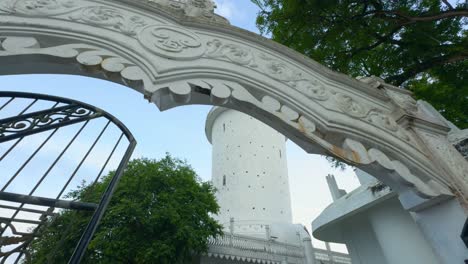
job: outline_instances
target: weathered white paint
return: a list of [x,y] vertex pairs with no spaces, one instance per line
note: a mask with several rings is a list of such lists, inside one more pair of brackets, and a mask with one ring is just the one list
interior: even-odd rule
[[[232,217],[236,223],[256,222],[264,224],[281,223],[292,223],[292,219],[290,195],[286,155],[285,137],[273,129],[250,116],[237,111],[224,108],[214,108],[207,117],[206,134],[213,147],[212,162],[212,181],[217,190],[216,195],[222,212],[217,216],[222,224],[227,225]],[[246,230],[245,235],[250,231]],[[244,228],[250,226],[246,224]]]
[[[468,164],[461,154],[452,146],[447,135],[450,128],[444,121],[426,111],[405,91],[384,83],[377,78],[364,78],[359,81],[334,72],[303,56],[272,41],[229,25],[226,20],[213,14],[213,2],[206,0],[58,0],[54,1],[32,0],[1,0],[0,5],[0,74],[49,73],[62,73],[83,75],[100,78],[123,84],[137,90],[162,110],[188,104],[201,104],[220,105],[242,111],[266,123],[292,140],[308,152],[333,156],[346,161],[379,178],[399,194],[409,190],[423,198],[439,202],[454,195],[464,207],[468,209]],[[466,216],[465,210],[459,213]]]
[[345,190],[339,188],[338,186],[335,178],[334,175],[327,175],[326,178],[329,189],[332,196],[333,201],[335,201],[339,199],[343,196],[347,194]]
[[[457,263],[468,257],[462,241],[459,237],[465,218],[463,212],[457,203],[453,203],[454,200],[440,201],[439,205],[426,207],[420,207],[415,203],[426,203],[426,201],[417,196],[410,196],[404,195],[399,197],[387,187],[381,190],[373,190],[379,183],[372,180],[370,175],[357,171],[363,181],[367,183],[337,200],[323,211],[313,222],[314,236],[325,241],[345,243],[348,247],[353,263],[383,263],[390,264],[411,263],[420,264]],[[411,213],[405,210],[400,201],[411,204],[419,210]],[[433,228],[437,226],[441,227],[433,230],[425,229],[429,227]],[[455,254],[446,254],[451,251],[459,253]],[[405,201],[409,199],[417,199],[414,201]]]
[[411,212],[411,214],[423,233],[426,240],[430,243],[433,250],[438,256],[442,263],[463,263],[464,259],[468,259],[468,250],[460,238],[462,228],[466,220],[466,216],[459,204],[454,198],[452,200],[441,203],[426,209],[415,212]]
[[383,202],[369,210],[368,216],[371,226],[369,226],[374,232],[379,245],[382,249],[383,253],[388,264],[399,264],[403,263],[420,264],[439,264],[440,262],[409,213],[403,209],[397,198],[393,198]]
[[342,243],[346,243],[351,259],[353,264],[389,264],[385,258],[382,247],[381,246],[376,238],[375,234],[371,228],[369,228],[370,224],[369,220],[365,217],[359,215],[352,221],[343,221],[341,229]]

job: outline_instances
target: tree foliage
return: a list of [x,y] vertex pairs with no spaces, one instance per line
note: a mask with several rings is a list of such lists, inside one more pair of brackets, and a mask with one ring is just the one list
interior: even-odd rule
[[[182,161],[167,156],[161,160],[137,159],[130,162],[125,172],[95,235],[88,248],[87,254],[82,263],[189,263],[193,255],[208,251],[208,237],[214,237],[221,234],[221,227],[210,215],[218,213],[219,207],[216,202],[212,185],[199,180],[192,168]],[[28,250],[31,254],[31,263],[66,263],[90,218],[91,213],[64,210],[55,219],[49,219],[47,227],[41,230],[42,236],[34,241]],[[69,197],[87,202],[97,202],[114,173],[110,173],[103,181],[93,185],[83,185],[69,194]]]
[[257,24],[262,33],[271,33],[274,40],[286,45],[337,71],[354,76],[379,76],[387,82],[413,91],[415,96],[431,103],[444,114],[446,118],[465,129],[468,125],[468,7],[465,1],[458,2],[443,0],[407,0],[397,1],[375,0],[251,0],[261,8],[257,18]]

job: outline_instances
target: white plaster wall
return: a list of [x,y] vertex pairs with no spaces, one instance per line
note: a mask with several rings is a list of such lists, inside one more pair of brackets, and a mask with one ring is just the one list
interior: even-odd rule
[[438,256],[441,262],[445,264],[459,263],[463,263],[465,259],[468,259],[468,250],[463,243],[460,237],[467,216],[456,199],[452,199],[424,210],[412,213],[412,215],[418,225],[424,233],[425,238],[430,242],[433,249]]
[[268,126],[245,114],[234,110],[226,110],[220,114],[213,123],[211,135],[213,150],[212,182],[217,189],[217,198],[221,208],[218,220],[226,226],[232,216],[236,222],[251,221],[262,222],[266,224],[277,222],[292,223],[291,205],[287,169],[285,142],[285,137]]
[[[345,241],[353,264],[388,264],[378,241],[373,231],[369,220],[364,216],[357,216],[347,221],[343,222],[342,228]],[[403,262],[398,264],[411,263],[409,262]]]
[[371,209],[368,213],[369,219],[377,240],[381,247],[388,264],[400,264],[404,263],[419,264],[440,264],[430,246],[409,213],[403,209],[397,198],[393,198],[386,201]]

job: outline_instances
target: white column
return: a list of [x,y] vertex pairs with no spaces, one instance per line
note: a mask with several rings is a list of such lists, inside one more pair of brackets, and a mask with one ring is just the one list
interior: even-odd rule
[[206,134],[213,147],[212,181],[217,190],[217,197],[221,210],[218,219],[223,224],[229,223],[229,219],[233,217],[236,223],[244,221],[255,221],[263,223],[292,223],[292,218],[286,155],[285,137],[273,129],[250,116],[234,110],[219,108],[214,108],[209,114],[206,125]]
[[370,222],[388,264],[399,264],[403,263],[422,264],[440,264],[437,257],[409,213],[403,209],[401,205],[397,199],[391,199],[370,210],[369,215]]

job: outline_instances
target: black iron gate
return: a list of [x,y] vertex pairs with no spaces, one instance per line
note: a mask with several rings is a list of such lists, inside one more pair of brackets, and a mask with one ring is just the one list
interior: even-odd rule
[[[73,100],[46,95],[15,92],[0,92],[0,248],[0,263],[18,263],[28,258],[27,247],[40,235],[38,231],[48,223],[48,219],[57,215],[60,210],[81,210],[94,212],[75,249],[69,263],[79,263],[94,233],[136,145],[135,139],[126,127],[113,116],[93,106]],[[68,198],[67,194],[84,181],[92,185],[100,181],[110,169],[116,169],[99,203],[88,203]]]

